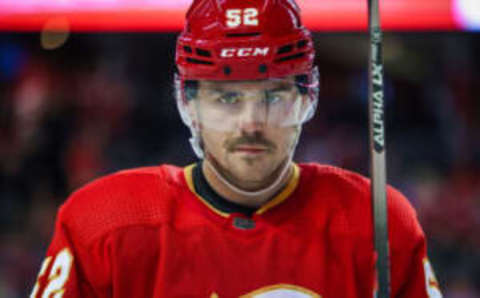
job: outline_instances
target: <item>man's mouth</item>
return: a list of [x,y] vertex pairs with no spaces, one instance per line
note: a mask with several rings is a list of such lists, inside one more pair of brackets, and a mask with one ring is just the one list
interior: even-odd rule
[[268,148],[264,146],[256,145],[238,145],[240,146],[236,146],[234,150],[236,152],[248,154],[259,154],[264,153],[268,151]]

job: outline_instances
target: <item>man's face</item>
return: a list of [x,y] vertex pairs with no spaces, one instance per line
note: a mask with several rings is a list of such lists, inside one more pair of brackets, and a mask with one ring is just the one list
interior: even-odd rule
[[293,78],[281,80],[249,81],[200,81],[196,99],[190,103],[194,106],[195,118],[199,125],[205,156],[217,169],[226,178],[235,185],[247,190],[257,190],[271,184],[278,176],[284,164],[288,161],[296,143],[301,125],[294,120],[301,109],[302,97],[295,86]]

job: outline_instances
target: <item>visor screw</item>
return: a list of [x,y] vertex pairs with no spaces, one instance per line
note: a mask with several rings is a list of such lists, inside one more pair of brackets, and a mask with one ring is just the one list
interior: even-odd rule
[[260,73],[265,73],[267,70],[267,65],[264,64],[260,64],[258,69]]
[[229,75],[231,72],[231,68],[229,66],[225,66],[223,69],[225,75]]

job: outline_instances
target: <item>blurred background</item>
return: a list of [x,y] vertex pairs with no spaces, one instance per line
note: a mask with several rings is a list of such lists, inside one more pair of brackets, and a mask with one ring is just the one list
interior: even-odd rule
[[[0,298],[26,297],[32,288],[52,234],[56,210],[72,191],[97,177],[125,168],[166,163],[184,166],[196,160],[188,142],[189,133],[178,116],[173,95],[173,81],[176,32],[180,25],[175,22],[164,28],[156,22],[138,27],[123,23],[112,29],[95,23],[86,29],[85,20],[73,22],[68,18],[55,19],[52,26],[47,17],[22,28],[29,19],[11,19],[6,26],[0,15],[0,101]],[[480,54],[480,41],[476,19],[472,19],[463,27],[451,20],[427,26],[420,20],[402,23],[386,22],[391,30],[385,33],[384,50],[386,80],[388,182],[406,194],[416,209],[421,223],[429,239],[429,255],[446,298],[480,298]],[[366,19],[360,18],[357,25],[306,22],[315,29],[316,61],[322,76],[319,105],[315,118],[306,125],[295,156],[298,162],[317,162],[336,165],[368,175],[367,102],[367,62],[368,36],[361,31]],[[189,1],[180,1],[182,16]],[[307,1],[299,1],[302,6],[308,6]]]

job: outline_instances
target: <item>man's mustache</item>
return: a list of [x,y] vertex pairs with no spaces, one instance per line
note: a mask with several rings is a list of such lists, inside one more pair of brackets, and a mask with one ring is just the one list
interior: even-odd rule
[[235,151],[238,146],[245,145],[250,145],[254,146],[256,145],[260,145],[264,147],[270,152],[274,151],[277,147],[276,145],[262,136],[260,135],[245,135],[238,138],[231,140],[227,140],[224,145],[224,148],[228,149],[226,150],[230,152],[231,152]]

